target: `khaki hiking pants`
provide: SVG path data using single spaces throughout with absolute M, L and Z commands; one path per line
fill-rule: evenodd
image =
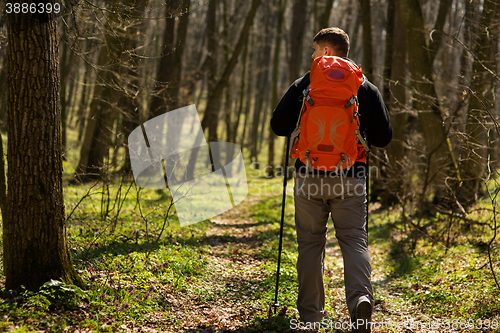
M 335 232 L 343 257 L 345 290 L 347 305 L 352 319 L 358 299 L 363 295 L 367 295 L 371 302 L 374 303 L 373 292 L 371 281 L 371 260 L 367 245 L 367 234 L 365 230 L 366 204 L 365 178 L 344 177 L 341 181 L 339 177 L 333 178 L 326 176 L 306 176 L 295 173 L 294 197 L 295 201 L 295 219 L 298 247 L 298 259 L 297 263 L 298 283 L 299 288 L 297 304 L 301 322 L 317 322 L 322 320 L 325 302 L 323 278 L 325 252 L 327 233 L 327 222 L 330 212 L 334 223 Z

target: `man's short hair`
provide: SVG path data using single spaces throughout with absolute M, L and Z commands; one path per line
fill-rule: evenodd
M 335 27 L 331 27 L 320 30 L 316 35 L 313 40 L 316 44 L 324 43 L 333 48 L 336 54 L 343 57 L 347 57 L 349 50 L 350 44 L 348 35 L 342 29 Z

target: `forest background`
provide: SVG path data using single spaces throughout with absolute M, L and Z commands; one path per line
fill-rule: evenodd
M 351 42 L 350 58 L 362 66 L 364 74 L 379 88 L 390 111 L 394 135 L 390 146 L 372 151 L 370 242 L 375 262 L 381 266 L 377 311 L 382 318 L 401 315 L 401 306 L 388 299 L 395 298 L 416 307 L 423 316 L 485 324 L 499 317 L 498 250 L 496 214 L 498 189 L 499 87 L 500 3 L 488 0 L 358 0 L 273 0 L 69 1 L 45 1 L 42 14 L 29 13 L 30 6 L 9 7 L 13 2 L 2 1 L 0 23 L 0 126 L 3 141 L 0 174 L 0 201 L 3 229 L 4 315 L 3 327 L 50 329 L 85 327 L 91 330 L 142 327 L 162 330 L 183 328 L 253 330 L 268 324 L 270 331 L 294 317 L 294 259 L 293 206 L 288 205 L 284 269 L 286 303 L 293 314 L 267 315 L 271 294 L 281 196 L 262 189 L 279 188 L 283 177 L 284 139 L 275 136 L 268 125 L 274 107 L 290 84 L 310 68 L 313 36 L 323 27 L 339 26 L 349 34 Z M 149 119 L 190 104 L 196 104 L 207 142 L 232 142 L 241 146 L 251 185 L 248 199 L 235 212 L 186 228 L 179 228 L 170 191 L 150 191 L 138 188 L 133 180 L 127 141 L 130 133 Z M 248 270 L 265 272 L 246 279 L 239 269 L 231 276 L 233 296 L 255 310 L 235 313 L 241 323 L 231 328 L 215 301 L 229 292 L 217 289 L 214 274 L 235 267 L 235 259 Z M 177 313 L 185 301 L 204 298 L 193 322 Z M 331 290 L 341 290 L 342 283 L 332 277 Z M 156 313 L 163 315 L 155 320 L 146 319 Z M 213 293 L 200 287 L 212 284 Z M 204 308 L 218 313 L 203 315 Z M 346 310 L 339 305 L 338 317 Z M 127 259 L 135 263 L 125 269 Z M 253 296 L 241 298 L 246 290 Z

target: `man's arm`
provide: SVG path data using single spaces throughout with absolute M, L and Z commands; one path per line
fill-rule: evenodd
M 392 127 L 390 123 L 390 115 L 379 91 L 373 84 L 367 81 L 360 88 L 358 92 L 358 97 L 360 105 L 359 107 L 361 127 L 364 131 L 368 142 L 374 146 L 379 147 L 385 147 L 392 139 Z
M 308 87 L 309 83 L 309 74 L 306 74 L 305 76 L 297 80 L 291 85 L 278 104 L 273 112 L 271 123 L 271 127 L 275 134 L 279 136 L 289 136 L 295 129 L 302 105 L 302 91 Z

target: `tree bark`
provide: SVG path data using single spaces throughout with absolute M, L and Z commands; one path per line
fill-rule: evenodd
M 388 147 L 389 161 L 392 168 L 398 170 L 397 163 L 402 161 L 405 155 L 404 143 L 406 138 L 406 133 L 408 118 L 408 114 L 406 111 L 406 74 L 407 52 L 406 43 L 403 25 L 399 8 L 399 4 L 395 3 L 395 7 L 394 16 L 393 45 L 397 45 L 397 47 L 391 47 L 392 59 L 392 70 L 388 73 L 389 89 L 390 93 L 386 95 L 385 99 L 391 115 L 391 122 L 393 126 L 393 139 L 391 143 Z
M 237 42 L 232 52 L 231 57 L 215 87 L 213 93 L 207 101 L 207 104 L 201 125 L 204 131 L 205 130 L 216 110 L 216 102 L 222 94 L 224 86 L 226 85 L 233 70 L 237 63 L 240 54 L 243 48 L 258 8 L 262 0 L 252 0 L 251 8 L 246 18 Z M 197 157 L 197 150 L 193 150 L 193 153 L 190 157 L 189 164 L 192 165 Z M 198 135 L 195 142 L 195 146 L 199 145 L 203 139 L 203 135 Z M 191 169 L 188 173 L 187 177 L 192 177 L 195 169 Z
M 253 54 L 252 50 L 254 49 L 255 41 L 255 31 L 253 31 L 249 37 L 250 41 L 249 42 L 249 48 L 248 46 L 249 51 L 250 61 L 249 60 L 248 80 L 246 92 L 246 97 L 244 109 L 244 116 L 243 129 L 240 142 L 240 146 L 243 148 L 247 146 L 245 144 L 247 137 L 247 129 L 249 121 L 250 116 L 251 103 L 253 92 L 254 86 L 253 81 L 255 65 L 255 61 L 252 59 Z
M 464 162 L 462 177 L 463 182 L 459 191 L 461 204 L 469 204 L 475 202 L 478 196 L 480 183 L 485 171 L 487 138 L 486 135 L 487 129 L 485 123 L 488 117 L 485 113 L 485 109 L 488 110 L 494 107 L 494 101 L 493 97 L 494 87 L 494 83 L 492 75 L 482 67 L 485 66 L 496 73 L 496 63 L 495 56 L 491 54 L 493 47 L 493 39 L 492 34 L 496 30 L 493 26 L 496 12 L 499 8 L 497 1 L 485 0 L 477 40 L 473 51 L 475 56 L 472 68 L 471 78 L 472 82 L 470 88 L 472 94 L 469 106 L 466 129 L 467 140 L 463 158 Z
M 123 83 L 124 90 L 120 94 L 118 105 L 121 111 L 122 119 L 120 130 L 116 132 L 118 140 L 118 133 L 122 134 L 122 139 L 125 152 L 125 156 L 124 163 L 121 169 L 122 173 L 131 173 L 131 166 L 128 145 L 128 138 L 130 134 L 141 122 L 141 114 L 143 114 L 141 87 L 140 87 L 138 70 L 141 59 L 135 55 L 135 49 L 139 48 L 144 42 L 140 32 L 145 30 L 146 26 L 143 21 L 132 26 L 132 27 L 125 36 L 123 43 L 124 51 L 131 55 L 125 65 L 121 67 L 122 77 L 126 78 Z M 143 16 L 147 4 L 147 0 L 139 0 L 134 3 L 133 11 L 135 16 Z M 112 165 L 116 166 L 117 151 L 120 145 L 115 145 L 115 152 L 114 150 Z
M 153 118 L 171 110 L 172 97 L 168 93 L 167 87 L 173 81 L 173 77 L 175 64 L 175 51 L 174 47 L 175 39 L 175 17 L 174 13 L 178 5 L 178 0 L 171 0 L 166 2 L 165 9 L 166 23 L 161 46 L 162 47 L 160 65 L 159 65 L 156 77 L 156 82 L 149 110 L 149 119 Z
M 261 50 L 261 58 L 258 78 L 257 83 L 260 88 L 256 90 L 253 119 L 252 121 L 251 144 L 251 153 L 250 158 L 252 161 L 256 161 L 258 156 L 259 126 L 266 121 L 261 121 L 261 115 L 263 111 L 264 100 L 269 96 L 269 72 L 273 38 L 273 34 L 272 23 L 274 20 L 275 15 L 269 9 L 269 3 L 265 3 L 264 5 L 263 11 L 267 17 L 266 18 L 264 35 L 265 37 L 263 46 Z
M 236 143 L 237 134 L 243 109 L 245 93 L 246 73 L 247 60 L 248 48 L 248 35 L 245 42 L 245 47 L 243 51 L 242 70 L 241 79 L 240 92 L 238 106 L 238 111 L 236 119 L 233 127 L 232 136 L 230 142 Z
M 67 90 L 69 75 L 71 71 L 71 66 L 73 62 L 74 57 L 74 53 L 68 44 L 69 42 L 69 35 L 66 27 L 63 27 L 63 35 L 65 40 L 62 46 L 61 67 L 61 112 L 62 134 L 62 140 L 63 158 L 65 161 L 65 155 L 67 148 L 67 129 L 68 109 L 69 111 L 68 105 L 69 95 L 67 98 Z M 70 17 L 69 20 L 73 21 Z M 64 19 L 68 19 L 68 16 Z
M 3 57 L 3 63 L 2 67 L 0 71 L 0 129 L 2 130 L 6 130 L 7 128 L 7 100 L 6 96 L 7 92 L 7 73 L 6 69 L 7 57 Z
M 99 69 L 96 76 L 96 84 L 94 90 L 94 97 L 91 103 L 80 153 L 80 159 L 75 174 L 75 178 L 83 182 L 95 179 L 102 179 L 107 173 L 105 162 L 109 157 L 109 149 L 114 122 L 120 113 L 119 97 L 128 89 L 122 80 L 123 66 L 127 66 L 130 58 L 124 47 L 127 36 L 127 29 L 134 9 L 133 5 L 138 3 L 134 0 L 121 1 L 115 0 L 107 21 L 105 32 L 105 43 L 99 56 L 98 65 Z
M 425 24 L 420 1 L 410 0 L 399 0 L 400 10 L 405 32 L 411 77 L 411 82 L 414 92 L 413 106 L 418 112 L 418 116 L 426 146 L 426 170 L 424 184 L 426 190 L 432 182 L 434 186 L 435 202 L 445 201 L 447 189 L 445 182 L 446 177 L 457 177 L 451 162 L 455 160 L 449 142 L 448 134 L 444 125 L 434 85 L 434 78 L 430 52 L 425 36 Z
M 433 63 L 436 55 L 442 45 L 443 35 L 444 35 L 443 30 L 446 22 L 446 18 L 452 4 L 452 0 L 440 0 L 437 18 L 434 27 L 433 31 L 431 33 L 430 51 L 431 63 Z
M 275 45 L 273 59 L 272 83 L 271 100 L 271 105 L 274 109 L 278 102 L 278 88 L 279 62 L 281 54 L 282 31 L 284 14 L 286 7 L 286 0 L 278 0 L 278 6 L 277 21 L 275 41 L 274 40 Z M 275 165 L 274 161 L 275 149 L 275 142 L 276 136 L 271 127 L 269 125 L 269 137 L 268 160 L 268 168 L 266 168 L 268 177 L 275 177 Z M 333 4 L 333 0 L 327 2 Z
M 384 69 L 384 83 L 383 96 L 391 116 L 391 122 L 393 130 L 393 138 L 390 144 L 386 147 L 387 165 L 383 165 L 379 170 L 381 178 L 372 178 L 373 183 L 371 197 L 381 197 L 384 205 L 390 205 L 398 201 L 398 198 L 402 198 L 407 190 L 404 188 L 405 182 L 405 178 L 408 174 L 405 170 L 405 145 L 406 135 L 408 124 L 408 114 L 406 110 L 406 61 L 407 57 L 406 48 L 406 43 L 398 4 L 396 0 L 389 0 L 386 29 L 387 33 Z M 385 160 L 385 154 L 381 155 L 377 160 Z
M 204 129 L 207 127 L 208 123 L 214 112 L 215 107 L 215 103 L 220 96 L 222 92 L 224 87 L 227 83 L 232 72 L 237 63 L 240 54 L 243 48 L 245 41 L 246 37 L 249 33 L 254 18 L 258 8 L 263 0 L 253 0 L 252 3 L 251 8 L 247 16 L 243 27 L 241 31 L 237 42 L 232 52 L 231 58 L 229 62 L 226 66 L 221 77 L 218 81 L 215 87 L 211 98 L 207 102 L 205 113 L 202 122 L 202 128 Z
M 65 235 L 65 218 L 62 183 L 62 164 L 59 51 L 56 16 L 52 14 L 21 14 L 9 14 L 7 20 L 9 45 L 7 50 L 8 64 L 8 191 L 7 197 L 10 214 L 9 219 L 3 223 L 4 270 L 6 278 L 6 289 L 17 289 L 22 285 L 35 292 L 44 283 L 52 279 L 62 279 L 68 283 L 83 284 L 70 260 Z
M 214 93 L 214 89 L 217 83 L 216 79 L 217 73 L 217 54 L 218 46 L 217 37 L 216 14 L 217 0 L 213 0 L 209 3 L 207 17 L 207 58 L 206 62 L 207 82 L 207 92 L 208 90 L 207 100 L 212 100 Z M 207 117 L 208 134 L 209 142 L 217 142 L 218 140 L 217 130 L 219 110 L 221 92 L 213 101 L 214 106 L 210 112 L 205 114 L 204 119 Z
M 326 28 L 329 27 L 329 21 L 330 15 L 334 2 L 334 0 L 327 0 L 326 3 L 325 8 L 321 21 L 320 25 L 320 29 Z
M 295 81 L 299 76 L 300 69 L 301 65 L 303 44 L 302 42 L 304 34 L 306 23 L 307 4 L 308 0 L 295 0 L 294 2 L 293 9 L 290 32 L 290 51 L 289 74 L 289 78 L 290 82 Z
M 373 77 L 373 68 L 374 70 L 373 61 L 373 51 L 371 27 L 371 5 L 370 0 L 359 0 L 361 15 L 363 34 L 362 42 L 363 46 L 363 63 L 362 61 L 363 74 L 371 81 Z

